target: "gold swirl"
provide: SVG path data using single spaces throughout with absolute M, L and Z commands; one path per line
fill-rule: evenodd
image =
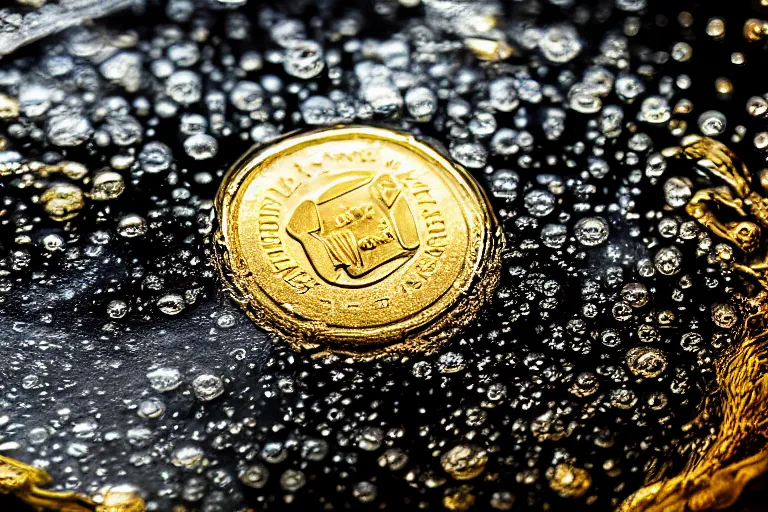
M 101 500 L 97 501 L 88 496 L 70 491 L 54 491 L 43 489 L 51 484 L 51 477 L 47 472 L 14 459 L 0 455 L 0 494 L 11 494 L 34 509 L 67 512 L 144 512 L 145 506 L 143 501 L 136 492 L 129 488 L 115 487 L 105 491 Z
M 686 208 L 687 213 L 714 234 L 733 243 L 742 252 L 732 264 L 732 268 L 757 283 L 750 297 L 738 296 L 734 299 L 740 303 L 743 320 L 735 329 L 733 346 L 716 363 L 716 387 L 707 398 L 701 415 L 691 424 L 701 424 L 702 420 L 717 414 L 721 419 L 719 429 L 703 441 L 679 474 L 647 485 L 634 493 L 622 503 L 616 512 L 692 512 L 724 509 L 734 504 L 747 484 L 752 480 L 768 471 L 768 415 L 765 410 L 768 399 L 768 280 L 768 245 L 762 240 L 761 231 L 768 228 L 768 200 L 754 189 L 748 168 L 723 144 L 710 138 L 693 135 L 683 138 L 681 146 L 663 150 L 665 157 L 681 157 L 695 161 L 699 167 L 725 182 L 726 186 L 702 189 L 693 195 Z M 723 223 L 714 213 L 725 208 L 741 219 Z

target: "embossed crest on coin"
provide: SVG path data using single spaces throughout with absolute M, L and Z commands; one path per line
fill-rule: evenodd
M 482 190 L 468 173 L 432 147 L 407 134 L 379 128 L 354 126 L 328 129 L 292 136 L 265 148 L 254 148 L 235 163 L 216 197 L 219 226 L 216 245 L 218 265 L 229 290 L 258 324 L 281 335 L 296 347 L 366 357 L 392 352 L 429 352 L 472 320 L 497 285 L 503 236 Z

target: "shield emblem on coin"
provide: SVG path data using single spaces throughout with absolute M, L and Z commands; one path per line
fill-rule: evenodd
M 391 267 L 391 272 L 400 267 L 419 245 L 418 230 L 412 213 L 404 194 L 403 186 L 389 173 L 378 174 L 368 171 L 350 171 L 323 177 L 318 185 L 320 192 L 318 198 L 300 203 L 293 213 L 287 226 L 287 232 L 301 243 L 309 260 L 319 275 L 328 282 L 338 284 L 343 272 L 352 279 L 361 279 L 359 286 L 370 284 L 363 277 L 374 269 L 394 260 L 401 259 L 400 265 Z

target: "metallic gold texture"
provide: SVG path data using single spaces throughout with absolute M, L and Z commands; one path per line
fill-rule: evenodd
M 69 491 L 52 491 L 42 488 L 51 484 L 51 477 L 46 471 L 0 455 L 0 494 L 13 494 L 21 501 L 31 506 L 33 510 L 47 510 L 67 512 L 142 512 L 146 509 L 143 500 L 134 492 L 116 487 L 105 491 L 102 499 L 97 501 L 85 495 Z
M 734 344 L 720 359 L 716 367 L 716 388 L 706 401 L 701 418 L 717 413 L 721 420 L 719 429 L 703 442 L 680 474 L 648 485 L 633 494 L 618 508 L 618 512 L 671 512 L 721 510 L 733 505 L 749 482 L 768 471 L 768 416 L 766 406 L 768 399 L 768 280 L 765 273 L 768 266 L 768 249 L 761 235 L 763 229 L 768 229 L 768 199 L 754 189 L 749 170 L 726 145 L 710 138 L 692 135 L 682 138 L 680 147 L 664 149 L 665 156 L 686 158 L 726 184 L 698 191 L 687 204 L 686 211 L 703 226 L 714 234 L 734 244 L 741 252 L 731 267 L 757 283 L 751 296 L 734 298 L 741 303 L 742 321 L 735 329 Z M 740 220 L 723 223 L 714 213 L 718 209 L 730 209 Z
M 221 186 L 216 202 L 220 228 L 216 245 L 220 271 L 235 300 L 263 327 L 282 336 L 296 348 L 366 358 L 393 352 L 429 352 L 473 320 L 498 283 L 503 236 L 484 193 L 471 176 L 435 149 L 408 134 L 380 128 L 351 126 L 321 130 L 289 137 L 266 148 L 254 148 L 235 164 Z

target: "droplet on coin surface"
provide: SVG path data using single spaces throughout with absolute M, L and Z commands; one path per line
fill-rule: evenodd
M 352 126 L 320 130 L 288 137 L 270 146 L 253 148 L 235 164 L 223 182 L 217 198 L 219 229 L 216 246 L 218 267 L 231 292 L 257 324 L 279 334 L 297 348 L 329 351 L 353 356 L 370 357 L 392 352 L 428 352 L 473 320 L 498 283 L 503 236 L 484 193 L 469 173 L 436 149 L 405 133 L 373 127 Z

